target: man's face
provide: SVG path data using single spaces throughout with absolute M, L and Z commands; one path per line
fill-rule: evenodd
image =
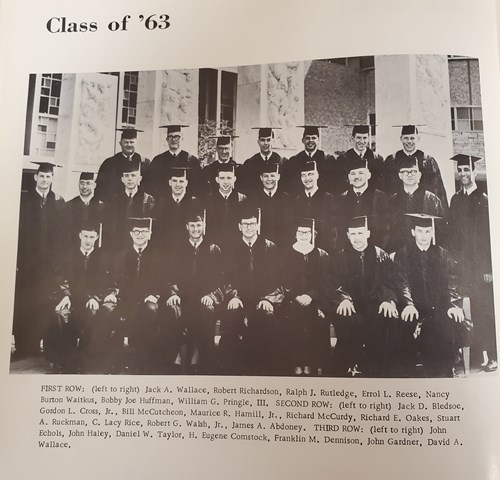
M 257 233 L 257 218 L 252 217 L 250 218 L 242 218 L 239 224 L 239 229 L 242 235 L 245 240 L 252 240 Z
M 49 190 L 52 184 L 53 178 L 53 172 L 39 172 L 34 175 L 37 190 L 44 191 L 44 192 Z
M 236 177 L 233 172 L 219 172 L 216 178 L 216 183 L 218 183 L 220 191 L 224 194 L 228 194 L 233 190 L 235 183 Z
M 349 184 L 358 189 L 364 188 L 367 185 L 368 181 L 371 177 L 370 171 L 366 168 L 362 168 L 356 169 L 350 171 L 348 175 Z
M 270 136 L 268 137 L 259 137 L 258 142 L 260 149 L 260 153 L 263 155 L 269 155 L 271 152 L 272 141 L 272 137 Z
M 188 181 L 186 177 L 182 176 L 183 177 L 171 177 L 168 182 L 171 189 L 173 195 L 180 196 L 184 194 L 185 194 L 188 183 Z
M 296 233 L 296 238 L 297 242 L 301 243 L 305 243 L 312 244 L 312 229 L 309 227 L 298 227 Z
M 365 250 L 368 244 L 368 240 L 370 236 L 370 230 L 366 227 L 361 227 L 353 228 L 349 227 L 348 229 L 347 236 L 351 244 L 354 249 L 361 252 Z
M 305 151 L 308 152 L 312 152 L 316 149 L 318 148 L 319 140 L 319 136 L 315 135 L 306 135 L 302 137 L 302 142 L 304 145 Z
M 415 166 L 408 168 L 401 168 L 399 172 L 399 177 L 402 181 L 405 187 L 413 187 L 419 184 L 421 176 L 421 173 L 418 168 Z
M 122 182 L 125 186 L 127 190 L 132 190 L 139 186 L 140 183 L 142 178 L 141 173 L 138 171 L 135 171 L 131 172 L 124 172 L 122 175 Z
M 369 143 L 369 134 L 356 133 L 353 137 L 354 146 L 357 151 L 363 151 L 368 147 Z
M 301 180 L 306 190 L 314 189 L 317 185 L 319 177 L 317 170 L 311 170 L 313 171 L 309 171 L 301 172 Z
M 412 235 L 415 239 L 417 245 L 423 249 L 427 249 L 430 245 L 432 241 L 433 235 L 433 230 L 432 226 L 428 227 L 415 226 L 411 231 Z
M 457 167 L 458 171 L 459 180 L 460 180 L 462 186 L 466 187 L 470 187 L 475 181 L 476 174 L 474 170 L 471 170 L 470 166 L 466 165 L 461 165 Z
M 419 140 L 419 135 L 415 134 L 411 134 L 407 135 L 402 135 L 400 138 L 401 141 L 403 146 L 403 150 L 408 153 L 410 153 L 414 151 Z
M 263 186 L 265 190 L 269 190 L 270 191 L 274 189 L 278 183 L 278 182 L 280 178 L 280 174 L 276 172 L 267 172 L 262 174 L 261 174 L 260 178 Z
M 82 197 L 87 197 L 93 195 L 96 185 L 95 181 L 93 180 L 79 180 L 79 192 Z
M 95 242 L 97 241 L 98 237 L 99 236 L 97 232 L 93 230 L 82 230 L 79 234 L 80 242 L 80 246 L 81 250 L 86 251 L 88 251 L 94 248 Z
M 231 154 L 231 146 L 229 145 L 218 145 L 217 148 L 218 158 L 221 162 L 225 163 L 225 162 L 229 161 Z
M 203 222 L 201 221 L 193 221 L 191 222 L 187 222 L 186 227 L 189 235 L 189 239 L 194 242 L 196 242 L 202 237 L 203 233 Z
M 170 150 L 175 151 L 176 151 L 180 148 L 183 137 L 181 133 L 179 132 L 173 132 L 175 133 L 168 134 L 166 138 L 168 145 Z
M 130 232 L 131 237 L 133 241 L 134 247 L 141 248 L 148 243 L 151 237 L 151 230 L 147 227 L 142 228 L 140 227 L 134 227 Z
M 120 143 L 121 148 L 124 155 L 129 156 L 133 155 L 135 152 L 135 147 L 136 139 L 124 139 L 122 138 L 119 143 Z

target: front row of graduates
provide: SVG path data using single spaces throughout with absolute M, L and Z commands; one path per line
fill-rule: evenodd
M 446 250 L 435 244 L 434 217 L 418 214 L 410 215 L 412 241 L 396 252 L 394 262 L 384 250 L 370 242 L 370 218 L 356 217 L 347 222 L 345 247 L 331 255 L 316 245 L 317 221 L 308 218 L 297 221 L 294 244 L 284 250 L 278 250 L 273 242 L 260 235 L 260 211 L 247 205 L 238 215 L 239 239 L 223 250 L 206 236 L 206 210 L 193 207 L 185 217 L 186 234 L 175 250 L 161 251 L 152 243 L 153 221 L 149 218 L 128 218 L 129 244 L 111 256 L 99 247 L 99 224 L 86 224 L 80 229 L 78 245 L 55 267 L 52 305 L 43 334 L 45 354 L 65 371 L 99 372 L 162 373 L 182 371 L 210 374 L 273 374 L 397 376 L 413 376 L 417 358 L 422 362 L 427 376 L 451 376 L 454 359 L 456 332 L 465 319 L 456 287 L 456 265 Z M 335 328 L 337 342 L 331 356 L 331 325 Z M 214 341 L 217 320 L 220 324 L 218 349 Z

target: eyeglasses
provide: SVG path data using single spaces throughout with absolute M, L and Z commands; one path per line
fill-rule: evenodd
M 244 228 L 248 228 L 253 227 L 257 225 L 257 222 L 241 222 L 241 226 Z
M 169 135 L 168 134 L 167 139 L 172 140 L 180 140 L 181 138 L 181 136 L 179 135 Z
M 411 175 L 417 175 L 419 172 L 419 170 L 415 169 L 411 170 L 400 170 L 400 172 L 403 176 L 407 177 Z
M 132 234 L 137 237 L 141 235 L 146 235 L 150 233 L 150 231 L 149 229 L 143 230 L 134 230 L 136 229 L 132 230 Z
M 310 230 L 302 231 L 304 230 L 297 230 L 297 235 L 301 235 L 303 236 L 312 234 Z

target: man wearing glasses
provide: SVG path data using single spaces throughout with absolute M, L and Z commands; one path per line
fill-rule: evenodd
M 438 197 L 433 193 L 426 190 L 420 185 L 422 175 L 418 165 L 418 157 L 406 157 L 401 161 L 398 175 L 401 182 L 399 190 L 394 194 L 390 198 L 389 210 L 391 218 L 390 223 L 390 236 L 388 244 L 388 252 L 394 252 L 413 240 L 410 234 L 411 230 L 411 222 L 407 214 L 417 212 L 438 217 L 444 217 L 444 213 L 442 204 Z

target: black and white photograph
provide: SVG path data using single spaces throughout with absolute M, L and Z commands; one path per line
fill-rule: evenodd
M 496 377 L 497 361 L 487 182 L 479 59 L 466 56 L 415 54 L 330 58 L 244 66 L 170 70 L 73 73 L 32 73 L 26 80 L 26 113 L 10 370 L 10 374 L 208 375 L 373 378 Z

